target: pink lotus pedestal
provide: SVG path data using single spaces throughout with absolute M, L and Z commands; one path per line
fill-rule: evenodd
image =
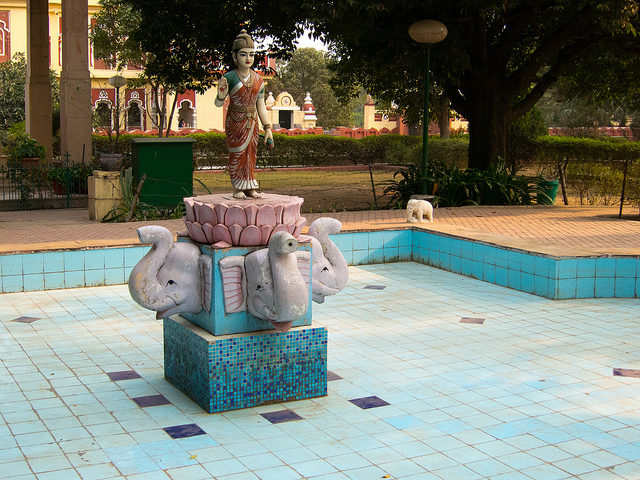
M 256 246 L 267 245 L 272 234 L 279 231 L 287 231 L 297 239 L 306 223 L 306 219 L 300 216 L 300 207 L 304 201 L 301 197 L 272 194 L 262 194 L 264 198 L 254 199 L 235 199 L 230 193 L 198 196 L 185 198 L 186 215 L 184 219 L 190 238 L 197 242 L 211 245 L 217 248 L 225 248 L 231 246 Z

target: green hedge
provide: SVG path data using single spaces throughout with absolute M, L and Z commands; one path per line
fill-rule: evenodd
M 286 136 L 276 134 L 274 137 L 275 149 L 266 149 L 260 141 L 258 153 L 258 164 L 283 167 L 292 166 L 324 166 L 384 163 L 394 165 L 420 164 L 422 147 L 422 137 L 393 135 L 370 136 L 360 139 L 323 135 Z M 209 132 L 188 135 L 196 140 L 194 144 L 194 161 L 197 167 L 217 166 L 222 167 L 226 166 L 228 157 L 225 135 L 221 133 Z M 467 166 L 468 139 L 460 138 L 444 140 L 432 136 L 429 140 L 429 158 L 462 168 Z M 110 152 L 114 150 L 106 136 L 93 135 L 94 152 Z M 120 135 L 117 152 L 126 155 L 131 155 L 131 134 Z
M 640 142 L 631 142 L 622 138 L 600 139 L 552 136 L 542 136 L 532 141 L 532 161 L 543 163 L 558 163 L 566 161 L 595 162 L 604 163 L 628 160 L 635 160 L 640 158 Z
M 422 140 L 420 136 L 381 135 L 355 139 L 325 135 L 315 135 L 289 136 L 276 134 L 274 139 L 276 148 L 269 150 L 259 143 L 258 162 L 264 165 L 281 166 L 316 166 L 382 163 L 397 165 L 421 164 Z M 623 138 L 602 139 L 546 136 L 541 136 L 534 140 L 527 140 L 526 150 L 530 153 L 526 163 L 558 163 L 566 161 L 572 161 L 607 163 L 640 158 L 640 142 L 631 142 Z M 209 132 L 189 135 L 194 139 L 194 159 L 198 167 L 213 166 L 226 167 L 228 156 L 224 133 Z M 429 137 L 429 159 L 466 169 L 468 162 L 468 139 L 463 137 L 444 140 L 437 137 Z M 111 151 L 108 137 L 94 135 L 94 152 L 107 152 Z M 130 154 L 132 135 L 120 135 L 118 153 Z

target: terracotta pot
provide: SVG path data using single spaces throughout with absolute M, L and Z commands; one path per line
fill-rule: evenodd
M 53 190 L 55 194 L 60 195 L 65 195 L 67 194 L 67 190 L 66 185 L 65 185 L 60 182 L 56 180 L 53 180 L 52 183 Z
M 22 167 L 24 168 L 33 169 L 38 167 L 40 163 L 40 159 L 36 157 L 34 158 L 26 157 L 24 157 L 20 159 Z

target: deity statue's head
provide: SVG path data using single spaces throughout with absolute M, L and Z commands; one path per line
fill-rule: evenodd
M 255 48 L 254 41 L 244 28 L 234 40 L 232 47 L 232 56 L 234 62 L 238 68 L 250 68 L 253 64 L 255 53 Z

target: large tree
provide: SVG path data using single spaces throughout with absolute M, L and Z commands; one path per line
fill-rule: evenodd
M 295 49 L 295 39 L 305 31 L 300 21 L 302 12 L 288 5 L 279 10 L 280 2 L 273 0 L 248 0 L 241 2 L 214 0 L 113 0 L 130 6 L 141 18 L 131 38 L 140 43 L 142 49 L 150 54 L 145 67 L 147 74 L 159 77 L 171 84 L 183 84 L 194 90 L 203 91 L 212 86 L 225 70 L 232 67 L 231 44 L 243 27 L 258 41 L 270 36 L 269 54 L 286 59 Z M 254 68 L 260 69 L 259 63 L 266 53 L 266 49 L 258 54 L 257 64 Z
M 469 166 L 485 168 L 498 157 L 505 157 L 507 127 L 529 110 L 558 77 L 570 71 L 578 60 L 593 48 L 634 34 L 638 16 L 638 0 L 359 0 L 335 1 L 300 0 L 293 2 L 270 0 L 246 0 L 240 3 L 216 0 L 120 0 L 130 3 L 142 16 L 138 30 L 143 48 L 154 55 L 147 67 L 165 78 L 189 79 L 192 88 L 206 88 L 214 83 L 221 69 L 229 65 L 229 45 L 242 26 L 258 37 L 271 36 L 274 40 L 269 47 L 273 55 L 286 55 L 294 50 L 294 40 L 308 25 L 327 43 L 334 54 L 337 83 L 343 94 L 353 93 L 360 84 L 376 98 L 396 102 L 414 119 L 421 110 L 425 59 L 423 49 L 409 38 L 407 31 L 410 24 L 424 18 L 435 18 L 445 23 L 449 30 L 448 38 L 432 47 L 432 77 L 450 100 L 453 109 L 470 121 Z
M 449 32 L 445 40 L 431 47 L 431 76 L 451 101 L 452 108 L 467 119 L 470 125 L 469 166 L 484 169 L 498 157 L 505 157 L 507 127 L 530 109 L 559 76 L 571 71 L 577 61 L 595 47 L 635 33 L 634 26 L 638 19 L 638 6 L 636 0 L 464 0 L 452 2 L 448 0 L 387 0 L 383 1 L 353 0 L 348 2 L 322 2 L 313 7 L 313 20 L 316 34 L 330 44 L 330 51 L 334 51 L 338 85 L 344 94 L 348 94 L 351 85 L 361 84 L 376 97 L 395 100 L 413 120 L 421 110 L 425 60 L 423 49 L 409 37 L 407 31 L 410 24 L 424 18 L 435 18 L 446 24 Z

